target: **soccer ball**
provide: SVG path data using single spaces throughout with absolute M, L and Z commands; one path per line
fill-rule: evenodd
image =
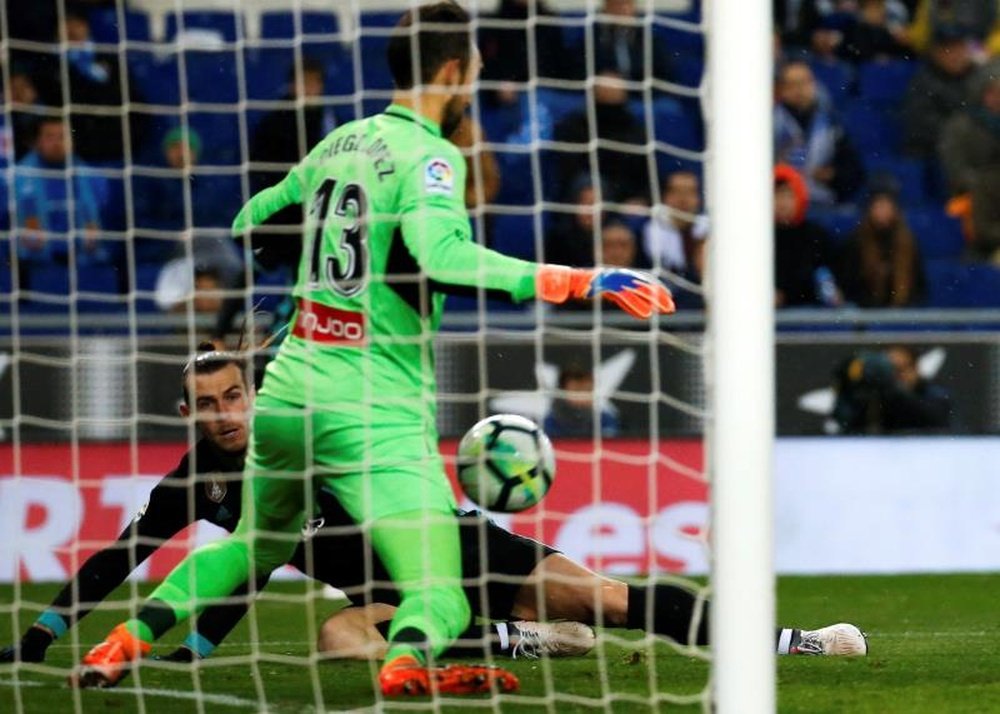
M 551 487 L 555 474 L 555 458 L 550 440 L 537 424 L 526 418 L 509 413 L 490 417 L 477 423 L 468 431 L 459 444 L 457 462 L 458 480 L 464 492 L 473 502 L 490 511 L 519 512 L 539 503 Z

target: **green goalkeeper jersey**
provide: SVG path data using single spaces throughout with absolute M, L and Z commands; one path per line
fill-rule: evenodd
M 393 104 L 380 114 L 344 125 L 327 136 L 280 183 L 255 195 L 238 214 L 232 227 L 236 234 L 259 224 L 287 205 L 300 202 L 305 208 L 304 242 L 294 292 L 297 308 L 276 359 L 268 367 L 264 391 L 290 404 L 336 410 L 349 421 L 390 425 L 435 416 L 433 338 L 441 319 L 446 284 L 504 290 L 518 300 L 534 297 L 536 265 L 485 249 L 471 240 L 471 228 L 464 204 L 466 165 L 458 149 L 441 136 L 440 127 L 407 108 Z

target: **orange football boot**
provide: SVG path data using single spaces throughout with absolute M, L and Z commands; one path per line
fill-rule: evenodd
M 80 664 L 70 676 L 69 685 L 81 688 L 104 688 L 113 687 L 128 674 L 130 664 L 149 653 L 152 644 L 144 642 L 126 630 L 125 624 L 118 624 L 104 641 L 94 647 L 85 655 Z
M 461 665 L 455 664 L 443 667 L 428 667 L 420 663 L 415 657 L 405 655 L 396 658 L 383 666 L 379 674 L 379 682 L 383 696 L 415 696 L 428 695 L 434 692 L 459 695 L 489 693 L 495 690 L 504 693 L 516 692 L 519 688 L 519 681 L 515 675 L 501 668 L 481 665 Z

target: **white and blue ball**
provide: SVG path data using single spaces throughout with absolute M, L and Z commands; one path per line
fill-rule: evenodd
M 552 486 L 555 474 L 555 458 L 552 445 L 546 434 L 531 420 L 517 415 L 501 414 L 480 421 L 469 430 L 459 444 L 457 459 L 458 482 L 468 498 L 486 510 L 509 513 L 523 511 L 539 503 Z

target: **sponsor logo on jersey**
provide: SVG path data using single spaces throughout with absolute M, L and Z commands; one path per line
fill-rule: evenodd
M 452 193 L 454 186 L 454 172 L 449 162 L 442 158 L 436 158 L 430 160 L 427 164 L 425 170 L 425 191 L 432 193 L 441 193 L 448 194 Z
M 205 489 L 206 497 L 211 501 L 215 503 L 219 503 L 226 497 L 228 486 L 226 482 L 220 478 L 211 475 L 205 483 Z
M 292 334 L 298 338 L 326 344 L 360 343 L 365 340 L 365 319 L 363 313 L 338 309 L 318 303 L 300 300 Z

